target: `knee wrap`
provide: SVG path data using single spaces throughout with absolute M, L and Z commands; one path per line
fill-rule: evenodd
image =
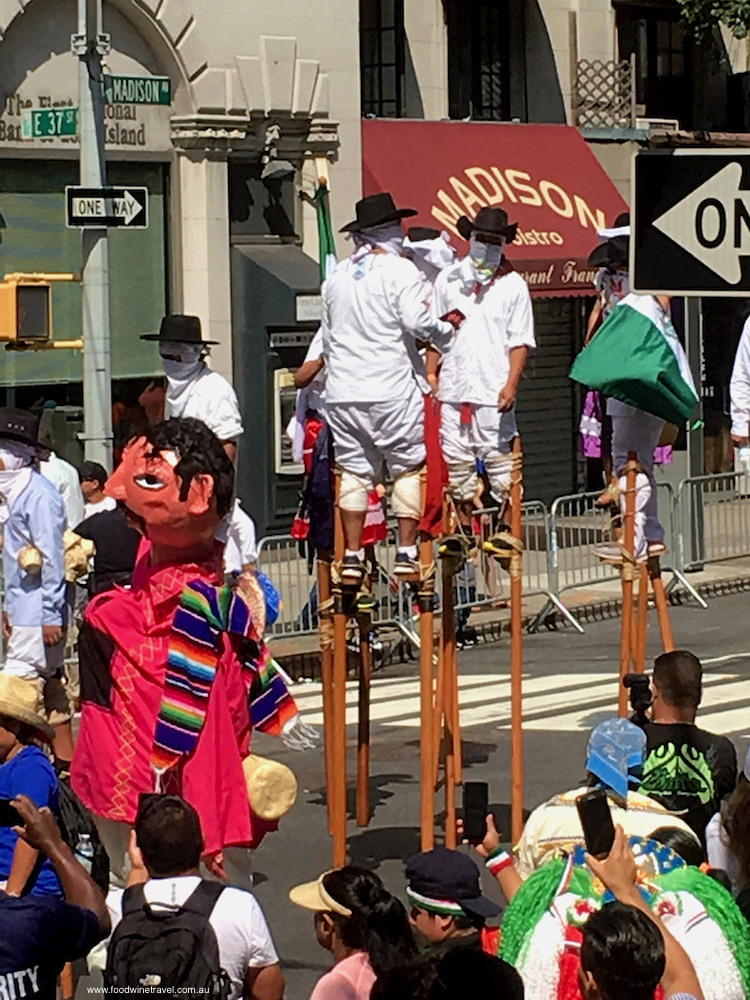
M 507 500 L 510 490 L 512 480 L 513 458 L 511 454 L 497 453 L 484 458 L 485 469 L 490 486 L 491 493 L 499 501 Z
M 339 496 L 339 506 L 341 510 L 364 513 L 367 509 L 368 495 L 374 487 L 372 480 L 344 470 L 341 476 Z
M 398 518 L 410 518 L 419 520 L 422 515 L 422 469 L 417 469 L 402 474 L 395 478 L 392 493 L 392 506 L 393 514 Z
M 471 501 L 477 495 L 479 483 L 475 460 L 473 459 L 460 462 L 446 462 L 449 475 L 449 481 L 453 497 L 457 502 Z

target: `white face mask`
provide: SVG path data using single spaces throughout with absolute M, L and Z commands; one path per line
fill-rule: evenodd
M 160 352 L 165 373 L 168 380 L 168 391 L 167 398 L 170 405 L 171 416 L 181 416 L 187 403 L 192 384 L 203 372 L 206 366 L 203 360 L 206 349 L 201 345 L 166 342 L 160 345 Z
M 18 441 L 7 439 L 0 441 L 0 458 L 5 471 L 11 472 L 20 470 L 31 465 L 36 453 L 33 447 Z
M 478 280 L 483 283 L 489 282 L 494 275 L 502 260 L 505 238 L 498 244 L 490 244 L 482 241 L 475 235 L 471 235 L 469 256 Z
M 352 233 L 352 237 L 357 249 L 352 257 L 355 262 L 360 259 L 372 249 L 377 248 L 393 255 L 401 256 L 405 237 L 401 223 L 397 222 L 364 229 L 358 232 Z

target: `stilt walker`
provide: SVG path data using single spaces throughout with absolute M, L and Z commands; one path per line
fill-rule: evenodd
M 326 409 L 338 469 L 335 602 L 334 611 L 334 846 L 335 864 L 346 862 L 345 715 L 347 593 L 359 591 L 366 574 L 363 534 L 368 498 L 382 474 L 384 462 L 393 477 L 392 510 L 398 522 L 398 546 L 394 574 L 404 580 L 419 579 L 418 525 L 421 517 L 421 470 L 425 461 L 423 397 L 429 390 L 417 341 L 427 342 L 442 350 L 450 346 L 456 323 L 434 319 L 419 270 L 402 255 L 404 236 L 401 220 L 417 213 L 411 209 L 397 209 L 390 194 L 380 193 L 358 201 L 355 219 L 342 229 L 354 240 L 354 254 L 338 264 L 323 285 L 321 325 L 326 372 Z M 363 748 L 359 766 L 362 773 L 366 757 Z

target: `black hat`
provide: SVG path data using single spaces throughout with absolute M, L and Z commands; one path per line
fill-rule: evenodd
M 339 232 L 356 232 L 365 229 L 397 221 L 404 218 L 418 215 L 417 211 L 413 209 L 397 209 L 390 193 L 382 192 L 364 198 L 357 202 L 355 207 L 356 219 L 343 227 Z
M 407 896 L 415 907 L 451 915 L 451 904 L 465 911 L 488 918 L 501 914 L 501 908 L 480 893 L 480 870 L 468 855 L 440 846 L 430 851 L 414 855 L 406 864 Z
M 38 442 L 39 418 L 28 411 L 6 407 L 0 409 L 0 439 L 7 439 L 16 440 L 34 447 L 41 453 L 49 453 L 49 449 Z
M 146 341 L 173 342 L 201 345 L 214 345 L 220 342 L 202 339 L 201 323 L 199 317 L 174 314 L 165 316 L 161 322 L 159 333 L 142 335 L 140 339 Z
M 473 221 L 466 216 L 459 217 L 456 227 L 463 238 L 469 240 L 474 233 L 505 237 L 508 243 L 512 242 L 515 238 L 518 226 L 517 222 L 509 225 L 508 216 L 504 209 L 498 208 L 482 207 Z
M 600 267 L 608 265 L 616 265 L 627 264 L 629 259 L 629 238 L 625 236 L 618 236 L 598 245 L 588 257 L 588 267 Z
M 434 228 L 419 226 L 413 226 L 408 229 L 407 233 L 407 237 L 412 243 L 417 242 L 433 240 L 440 237 L 440 231 Z

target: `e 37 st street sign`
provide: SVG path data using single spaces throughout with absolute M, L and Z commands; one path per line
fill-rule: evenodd
M 635 291 L 694 296 L 750 296 L 750 149 L 677 149 L 642 152 L 636 156 L 634 166 L 631 254 L 631 285 Z

